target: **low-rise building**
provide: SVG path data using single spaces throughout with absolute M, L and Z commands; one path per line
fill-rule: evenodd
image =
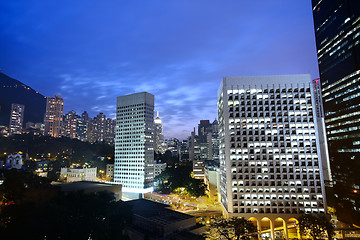
M 196 217 L 194 216 L 171 210 L 169 205 L 159 203 L 144 199 L 138 199 L 126 202 L 132 207 L 133 213 L 133 225 L 127 228 L 126 231 L 130 239 L 136 240 L 153 239 L 197 239 L 200 237 L 195 234 L 202 234 L 205 228 L 196 224 Z
M 114 177 L 114 164 L 107 164 L 106 167 L 106 181 L 112 181 Z
M 117 201 L 121 200 L 122 196 L 122 185 L 118 184 L 110 184 L 98 182 L 78 181 L 80 182 L 73 182 L 56 184 L 57 187 L 58 185 L 61 189 L 61 191 L 66 193 L 69 192 L 83 191 L 85 194 L 94 193 L 105 191 L 108 192 L 113 193 L 116 201 Z
M 60 179 L 64 179 L 67 182 L 88 181 L 94 181 L 96 180 L 97 168 L 89 168 L 78 166 L 80 167 L 70 168 L 61 168 Z
M 211 166 L 207 165 L 205 168 L 205 176 L 204 181 L 208 188 L 209 193 L 209 197 L 211 200 L 220 202 L 220 170 L 218 166 Z
M 17 169 L 21 169 L 23 164 L 22 160 L 23 162 L 22 154 L 9 154 L 7 157 L 5 165 L 5 169 L 13 169 L 13 168 Z
M 158 176 L 159 175 L 166 169 L 167 165 L 166 163 L 154 163 L 154 177 Z

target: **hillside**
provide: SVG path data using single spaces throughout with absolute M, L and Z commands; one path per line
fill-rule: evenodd
M 46 98 L 42 95 L 30 87 L 17 80 L 10 77 L 0 72 L 0 126 L 8 126 L 10 117 L 11 105 L 13 103 L 21 104 L 25 105 L 24 122 L 24 127 L 27 122 L 43 122 L 44 118 L 45 111 L 46 105 Z

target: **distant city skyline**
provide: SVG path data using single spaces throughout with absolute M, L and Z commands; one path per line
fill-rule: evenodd
M 75 111 L 79 113 L 86 111 L 93 117 L 100 112 L 115 119 L 116 97 L 145 91 L 155 95 L 155 111 L 160 111 L 165 139 L 173 137 L 185 140 L 201 119 L 208 119 L 212 121 L 217 118 L 216 93 L 222 77 L 229 76 L 273 75 L 284 74 L 310 74 L 313 79 L 319 77 L 314 36 L 311 1 L 237 1 L 219 2 L 199 1 L 193 2 L 187 1 L 167 2 L 154 0 L 137 2 L 109 1 L 104 2 L 92 1 L 53 1 L 44 3 L 43 1 L 5 1 L 0 4 L 0 31 L 1 45 L 0 68 L 3 73 L 20 81 L 46 96 L 62 95 L 64 102 L 64 112 Z

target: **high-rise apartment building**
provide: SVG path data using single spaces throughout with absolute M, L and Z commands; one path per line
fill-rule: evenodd
M 105 133 L 104 140 L 105 142 L 110 144 L 114 144 L 115 140 L 115 133 L 116 121 L 110 118 L 107 118 L 106 120 L 105 129 Z
M 116 125 L 115 146 L 115 159 L 114 182 L 122 184 L 124 192 L 128 192 L 141 193 L 153 191 L 154 168 L 154 142 L 153 138 L 154 124 L 154 96 L 146 92 L 143 92 L 134 94 L 117 97 Z
M 25 107 L 24 105 L 18 104 L 13 103 L 11 107 L 9 126 L 9 133 L 12 134 L 21 134 L 23 126 L 24 113 Z
M 81 116 L 82 117 L 78 116 L 77 120 L 76 129 L 76 133 L 77 139 L 83 141 L 87 141 L 87 137 L 89 125 L 89 119 L 88 115 L 86 111 L 84 111 Z
M 71 111 L 70 111 L 66 114 L 65 115 L 63 119 L 63 131 L 62 135 L 68 137 L 73 138 L 77 138 L 77 123 L 79 116 L 77 116 L 75 111 L 73 110 Z
M 96 142 L 105 142 L 111 144 L 115 143 L 114 142 L 115 132 L 115 120 L 106 117 L 103 113 L 99 113 L 96 117 L 87 121 L 88 125 L 87 130 L 87 137 L 88 141 L 93 143 Z M 85 116 L 83 116 L 84 120 L 84 122 L 86 121 Z
M 314 23 L 322 92 L 323 103 L 325 115 L 325 120 L 329 149 L 329 155 L 332 162 L 334 180 L 349 186 L 356 184 L 360 185 L 360 176 L 357 172 L 360 166 L 360 62 L 360 1 L 356 0 L 312 0 Z
M 46 109 L 44 122 L 45 126 L 45 135 L 49 135 L 55 137 L 60 137 L 62 132 L 63 115 L 63 111 L 64 103 L 63 98 L 59 95 L 55 95 L 55 97 L 47 97 L 46 100 Z
M 277 225 L 280 221 L 283 233 L 287 235 L 296 231 L 293 219 L 304 213 L 325 213 L 326 205 L 324 180 L 330 179 L 324 141 L 325 136 L 319 134 L 321 121 L 316 119 L 322 115 L 317 115 L 315 92 L 309 75 L 284 75 L 282 76 L 232 77 L 224 77 L 218 92 L 218 104 L 220 151 L 221 202 L 225 212 L 229 216 L 242 216 L 253 221 L 259 226 L 269 226 L 271 238 L 275 239 Z

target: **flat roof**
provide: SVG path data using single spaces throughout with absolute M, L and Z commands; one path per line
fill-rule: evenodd
M 110 188 L 117 187 L 121 187 L 121 185 L 110 184 L 98 182 L 84 181 L 80 181 L 78 182 L 60 183 L 55 184 L 53 185 L 58 186 L 62 189 L 61 190 L 65 192 L 72 191 L 88 190 L 90 189 L 94 190 L 103 188 L 112 187 Z
M 194 218 L 194 216 L 193 216 L 179 212 L 168 209 L 171 206 L 164 204 L 155 202 L 150 200 L 144 199 L 135 199 L 137 200 L 132 200 L 127 202 L 127 204 L 131 205 L 133 209 L 133 213 L 142 217 L 146 218 L 155 222 L 161 225 L 166 225 L 181 221 L 188 219 Z

